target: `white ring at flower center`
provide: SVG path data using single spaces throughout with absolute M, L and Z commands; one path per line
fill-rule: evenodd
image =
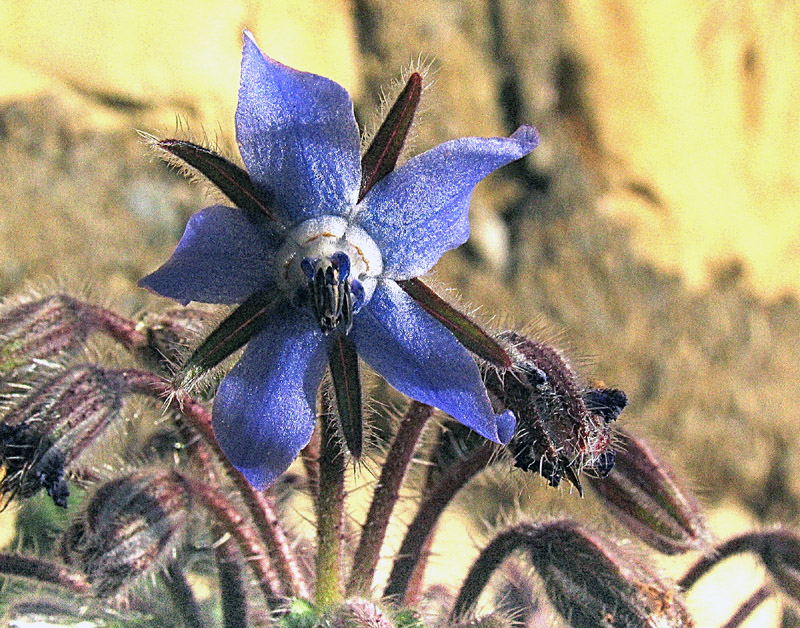
M 376 278 L 383 272 L 382 256 L 374 240 L 363 229 L 347 223 L 346 219 L 336 216 L 320 216 L 303 222 L 290 231 L 275 258 L 275 278 L 278 286 L 287 291 L 294 291 L 307 283 L 307 279 L 300 266 L 301 261 L 305 258 L 328 258 L 337 252 L 344 252 L 350 260 L 350 277 L 361 282 L 364 288 L 364 302 L 369 301 L 377 282 Z

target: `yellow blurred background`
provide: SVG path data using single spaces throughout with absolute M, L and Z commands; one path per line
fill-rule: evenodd
M 188 0 L 1 0 L 0 11 L 0 102 L 4 148 L 0 171 L 0 288 L 7 295 L 28 281 L 56 275 L 83 284 L 132 312 L 146 304 L 134 281 L 170 252 L 187 217 L 205 203 L 200 193 L 156 169 L 132 130 L 208 138 L 232 155 L 242 28 L 251 29 L 264 52 L 287 64 L 336 79 L 352 92 L 360 118 L 369 124 L 380 90 L 410 66 L 430 67 L 433 83 L 417 136 L 418 150 L 459 135 L 508 133 L 510 122 L 520 117 L 539 125 L 544 140 L 519 180 L 496 179 L 475 194 L 471 251 L 479 265 L 444 264 L 440 275 L 473 302 L 519 325 L 538 317 L 596 360 L 588 375 L 627 389 L 634 403 L 623 419 L 640 426 L 684 465 L 712 506 L 719 535 L 775 519 L 770 507 L 752 505 L 756 493 L 779 489 L 787 501 L 781 515 L 796 524 L 798 368 L 797 299 L 800 281 L 800 5 L 790 0 L 609 0 L 428 2 L 361 0 L 236 1 Z M 699 625 L 720 625 L 731 609 L 704 610 L 710 597 L 731 598 L 731 587 L 761 577 L 749 566 L 722 574 L 715 592 L 693 603 Z M 524 209 L 529 189 L 555 201 L 556 210 Z M 746 625 L 775 626 L 774 604 Z M 771 472 L 783 469 L 779 488 L 767 484 Z M 59 163 L 63 151 L 79 162 Z M 562 495 L 559 507 L 569 508 L 571 498 Z M 537 176 L 555 183 L 539 187 Z

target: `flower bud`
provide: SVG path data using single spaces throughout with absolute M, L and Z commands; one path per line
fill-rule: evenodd
M 366 600 L 356 598 L 347 601 L 339 608 L 326 614 L 325 620 L 320 624 L 332 628 L 394 628 L 394 624 L 388 615 L 373 603 Z
M 552 605 L 563 617 L 567 625 L 576 627 L 593 626 L 650 628 L 654 626 L 684 628 L 693 627 L 693 622 L 681 602 L 677 599 L 674 588 L 667 585 L 632 556 L 622 554 L 617 546 L 570 520 L 557 520 L 551 522 L 536 524 L 522 523 L 497 535 L 483 550 L 471 569 L 455 603 L 452 618 L 458 619 L 466 615 L 474 606 L 493 572 L 513 553 L 521 552 L 528 557 L 544 585 L 544 592 Z
M 186 527 L 192 503 L 188 488 L 182 477 L 176 471 L 152 471 L 131 474 L 106 483 L 89 499 L 80 518 L 69 527 L 62 538 L 61 547 L 64 560 L 85 574 L 95 593 L 101 597 L 112 596 L 170 558 L 171 551 L 179 542 Z
M 800 602 L 800 536 L 792 530 L 781 528 L 763 533 L 761 552 L 761 558 L 771 577 L 784 593 L 797 603 Z
M 694 624 L 683 605 L 677 598 L 673 589 L 662 582 L 651 572 L 631 556 L 623 555 L 612 543 L 568 520 L 562 520 L 538 525 L 526 546 L 527 554 L 544 583 L 545 591 L 550 601 L 570 626 L 617 626 L 650 628 L 656 626 L 688 628 Z
M 611 423 L 626 405 L 627 399 L 623 391 L 601 388 L 584 388 L 570 366 L 559 352 L 550 346 L 533 341 L 513 331 L 500 333 L 498 338 L 512 348 L 513 367 L 509 372 L 501 373 L 491 369 L 484 369 L 487 388 L 503 406 L 513 411 L 518 421 L 515 435 L 508 447 L 514 457 L 515 465 L 523 470 L 537 472 L 547 479 L 551 486 L 558 486 L 562 479 L 566 478 L 582 491 L 578 475 L 585 470 L 599 476 L 607 475 L 614 464 L 614 452 L 611 448 Z
M 91 330 L 91 324 L 84 315 L 84 304 L 75 298 L 62 294 L 56 294 L 39 299 L 20 303 L 6 309 L 0 313 L 0 378 L 9 373 L 36 360 L 53 360 L 65 355 L 73 355 L 82 349 Z
M 39 381 L 27 384 L 28 391 L 19 397 L 10 399 L 10 406 L 0 425 L 0 463 L 4 472 L 0 484 L 0 494 L 11 497 L 16 495 L 26 499 L 43 487 L 58 506 L 66 507 L 69 492 L 64 471 L 103 431 L 110 423 L 119 416 L 127 386 L 118 373 L 92 365 L 76 365 L 46 376 Z
M 701 508 L 691 493 L 679 485 L 673 472 L 652 451 L 643 441 L 619 430 L 617 437 L 616 467 L 607 477 L 602 479 L 590 478 L 589 482 L 599 496 L 603 504 L 616 518 L 645 543 L 665 554 L 677 554 L 705 547 L 710 536 Z

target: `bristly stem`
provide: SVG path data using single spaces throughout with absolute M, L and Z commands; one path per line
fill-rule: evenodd
M 743 552 L 761 553 L 764 543 L 763 533 L 755 532 L 750 532 L 730 539 L 717 547 L 712 552 L 698 560 L 676 584 L 683 590 L 688 590 L 704 575 L 720 562 L 730 556 Z
M 251 516 L 255 527 L 264 543 L 269 549 L 269 553 L 281 578 L 293 596 L 310 600 L 310 592 L 285 533 L 279 521 L 274 507 L 270 499 L 255 489 L 237 469 L 232 466 L 220 448 L 214 435 L 210 415 L 204 406 L 183 391 L 177 391 L 167 382 L 156 375 L 144 371 L 126 370 L 128 383 L 134 391 L 162 400 L 168 400 L 169 407 L 185 418 L 211 449 L 240 493 Z
M 191 479 L 184 476 L 184 480 L 192 491 L 192 495 L 198 498 L 220 526 L 232 536 L 239 546 L 241 552 L 247 559 L 247 564 L 254 572 L 259 585 L 268 601 L 284 595 L 283 584 L 273 568 L 266 548 L 254 530 L 232 501 L 227 498 L 219 489 Z
M 772 591 L 769 587 L 765 585 L 756 590 L 737 610 L 721 628 L 737 628 L 765 601 L 772 595 Z
M 171 561 L 167 566 L 162 578 L 175 607 L 180 614 L 187 628 L 205 628 L 200 608 L 193 591 L 177 561 Z
M 370 590 L 391 514 L 398 499 L 399 492 L 423 429 L 435 409 L 414 400 L 410 405 L 400 425 L 384 462 L 379 480 L 375 489 L 370 507 L 353 560 L 353 566 L 347 589 L 348 595 L 367 595 Z
M 31 557 L 12 554 L 0 553 L 0 574 L 26 578 L 41 583 L 54 584 L 68 591 L 78 594 L 88 594 L 92 588 L 83 575 L 72 571 L 61 565 Z
M 221 610 L 224 628 L 245 628 L 247 624 L 247 601 L 245 585 L 239 555 L 234 545 L 227 541 L 215 544 L 215 554 L 219 585 Z M 222 535 L 221 529 L 216 525 L 214 532 L 217 537 Z
M 326 609 L 341 603 L 343 599 L 342 590 L 342 529 L 344 521 L 344 499 L 345 459 L 344 452 L 337 433 L 331 400 L 327 391 L 322 394 L 323 410 L 320 414 L 320 468 L 318 495 L 316 504 L 317 543 L 316 572 L 317 576 L 316 595 L 317 606 L 321 609 Z
M 404 598 L 408 606 L 414 607 L 418 605 L 423 593 L 424 577 L 435 533 L 434 529 L 420 550 L 418 559 L 412 574 L 408 582 Z M 441 424 L 436 423 L 436 444 L 431 453 L 433 457 L 430 461 L 420 495 L 428 495 L 440 478 L 443 470 L 436 460 L 438 451 L 442 440 L 446 435 Z
M 487 441 L 477 448 L 467 458 L 451 465 L 423 501 L 414 519 L 408 528 L 394 564 L 383 597 L 393 598 L 400 603 L 404 603 L 409 581 L 421 556 L 427 540 L 432 533 L 442 513 L 456 494 L 468 481 L 489 464 L 495 452 L 495 445 Z
M 316 500 L 318 493 L 320 468 L 319 470 L 320 454 L 320 430 L 319 425 L 316 425 L 311 438 L 301 452 L 300 456 L 306 472 L 308 488 L 313 499 Z
M 82 303 L 82 313 L 91 323 L 93 329 L 104 332 L 123 346 L 128 351 L 135 354 L 147 347 L 148 343 L 147 335 L 138 329 L 134 322 L 110 310 L 94 304 Z
M 451 620 L 458 621 L 468 614 L 473 608 L 493 573 L 511 553 L 528 545 L 532 534 L 536 532 L 536 527 L 529 524 L 520 524 L 496 536 L 482 551 L 471 567 L 469 572 L 460 589 L 451 614 Z

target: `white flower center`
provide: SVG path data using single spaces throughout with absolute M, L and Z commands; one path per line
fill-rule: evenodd
M 379 248 L 373 240 L 362 228 L 348 224 L 345 218 L 334 216 L 320 216 L 305 221 L 291 230 L 276 256 L 275 263 L 276 281 L 279 287 L 292 293 L 307 284 L 308 280 L 301 267 L 302 260 L 329 258 L 337 252 L 344 252 L 350 260 L 350 278 L 357 280 L 362 284 L 364 291 L 363 303 L 368 302 L 376 286 L 377 278 L 383 271 L 382 257 Z

